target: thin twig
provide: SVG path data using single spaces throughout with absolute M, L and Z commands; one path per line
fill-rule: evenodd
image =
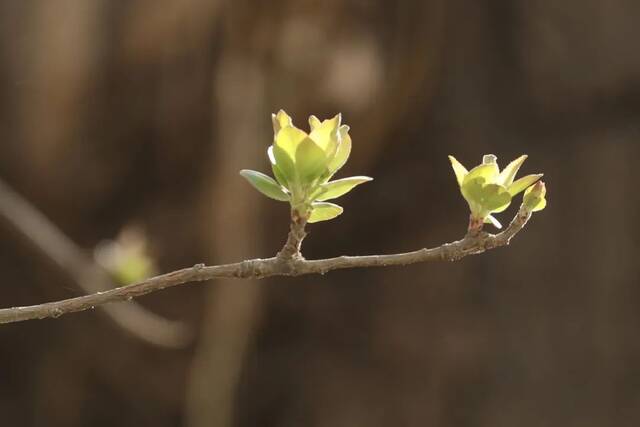
M 77 286 L 87 293 L 92 293 L 113 289 L 114 286 L 107 273 L 99 266 L 79 247 L 38 210 L 0 179 L 0 215 L 45 255 L 73 278 Z M 104 307 L 105 313 L 120 327 L 131 334 L 143 340 L 162 347 L 183 347 L 191 334 L 185 325 L 180 322 L 171 321 L 151 312 L 136 303 L 135 305 L 117 305 Z
M 259 279 L 275 276 L 294 276 L 310 274 L 324 274 L 330 271 L 340 269 L 405 265 L 438 260 L 455 261 L 469 255 L 478 254 L 497 247 L 508 245 L 510 241 L 525 225 L 532 214 L 522 206 L 506 230 L 495 235 L 483 232 L 476 234 L 469 234 L 463 239 L 431 249 L 426 248 L 406 253 L 383 255 L 357 256 L 342 256 L 334 258 L 315 260 L 306 260 L 302 258 L 294 258 L 287 260 L 277 257 L 248 260 L 236 263 L 214 266 L 206 266 L 202 264 L 154 277 L 138 283 L 90 295 L 32 306 L 8 308 L 0 310 L 0 323 L 7 323 L 60 316 L 68 313 L 81 311 L 112 302 L 125 301 L 156 291 L 185 283 L 222 278 L 252 278 Z

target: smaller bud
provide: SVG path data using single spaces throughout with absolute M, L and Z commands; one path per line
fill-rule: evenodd
M 546 193 L 546 187 L 544 181 L 538 181 L 537 183 L 529 187 L 525 192 L 523 198 L 523 205 L 526 210 L 530 212 L 536 212 L 544 209 L 546 205 L 546 201 L 545 197 Z
M 105 241 L 100 243 L 94 250 L 94 258 L 99 265 L 106 270 L 118 285 L 127 285 L 138 282 L 151 276 L 157 274 L 157 270 L 155 260 L 148 254 L 148 245 L 146 235 L 140 230 L 131 226 L 126 226 L 119 234 L 116 240 Z

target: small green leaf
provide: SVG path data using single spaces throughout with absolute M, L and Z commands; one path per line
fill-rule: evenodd
M 509 193 L 514 196 L 523 191 L 529 187 L 541 178 L 544 174 L 531 174 L 533 175 L 528 175 L 517 180 L 511 184 L 508 188 Z
M 290 185 L 295 182 L 297 182 L 297 177 L 295 165 L 293 160 L 285 150 L 274 144 L 272 149 L 272 153 L 275 160 L 275 164 L 278 168 L 281 173 L 281 175 L 278 179 L 282 178 Z
M 273 173 L 277 181 L 285 188 L 289 189 L 289 185 L 285 175 L 277 165 L 275 157 L 273 153 L 274 146 L 270 146 L 267 151 L 268 157 L 271 163 Z
M 273 145 L 280 148 L 289 155 L 289 156 L 293 161 L 295 159 L 297 148 L 307 138 L 307 134 L 301 130 L 295 127 L 282 127 L 277 134 Z
M 244 177 L 255 188 L 266 196 L 279 201 L 289 201 L 289 195 L 285 193 L 280 185 L 270 177 L 260 172 L 249 170 L 241 170 L 240 175 Z
M 322 191 L 316 200 L 323 201 L 334 199 L 347 193 L 358 185 L 372 180 L 373 178 L 362 176 L 355 176 L 329 182 L 321 185 L 321 189 Z
M 334 218 L 338 216 L 343 212 L 343 208 L 338 205 L 332 203 L 324 202 L 313 202 L 312 205 L 312 211 L 310 216 L 307 222 L 312 223 L 329 220 Z
M 277 114 L 272 114 L 272 120 L 274 132 L 274 136 L 278 134 L 279 130 L 285 127 L 292 127 L 293 125 L 291 117 L 287 115 L 286 111 L 280 109 Z
M 466 185 L 466 183 L 478 178 L 483 178 L 485 183 L 491 183 L 495 182 L 495 180 L 499 173 L 499 169 L 497 163 L 489 163 L 485 164 L 482 164 L 475 167 L 464 177 L 462 185 Z
M 341 140 L 337 148 L 334 156 L 329 161 L 328 165 L 329 175 L 332 176 L 345 164 L 348 159 L 350 155 L 352 144 L 351 138 L 348 133 L 349 131 L 349 126 L 345 125 L 341 125 L 339 129 Z
M 511 196 L 505 187 L 495 184 L 490 184 L 483 186 L 482 191 L 483 196 L 482 205 L 489 212 L 496 212 L 496 213 L 504 211 L 509 205 L 511 201 Z
M 321 126 L 322 122 L 314 115 L 311 115 L 309 118 L 309 123 L 311 131 L 312 131 L 318 127 Z
M 480 177 L 472 180 L 465 180 L 464 184 L 459 188 L 464 198 L 468 203 L 472 213 L 479 214 L 483 211 L 481 204 L 483 196 L 482 193 L 482 187 L 484 183 L 485 179 Z
M 468 173 L 468 170 L 454 157 L 450 155 L 448 157 L 450 161 L 455 175 L 458 183 L 461 186 L 463 182 L 464 178 Z
M 295 165 L 302 183 L 308 184 L 320 176 L 327 169 L 327 159 L 324 152 L 314 141 L 309 138 L 305 138 L 298 146 L 296 153 Z
M 341 114 L 339 113 L 331 119 L 325 120 L 321 122 L 314 116 L 309 117 L 309 121 L 311 129 L 309 136 L 323 151 L 328 152 L 335 151 L 335 145 L 337 144 L 337 140 L 341 119 Z
M 280 185 L 289 190 L 290 190 L 288 181 L 287 181 L 286 177 L 280 169 L 276 164 L 272 164 L 272 171 L 276 179 Z
M 484 184 L 484 178 L 479 177 L 469 181 L 465 178 L 464 183 L 461 189 L 462 194 L 469 204 L 471 211 L 475 214 L 481 217 L 485 217 L 488 213 L 495 212 L 500 212 L 506 209 L 509 205 L 511 201 L 511 196 L 505 187 L 495 184 Z
M 527 155 L 523 155 L 508 164 L 500 173 L 497 182 L 505 187 L 509 187 L 513 183 L 515 176 L 522 165 L 528 156 Z

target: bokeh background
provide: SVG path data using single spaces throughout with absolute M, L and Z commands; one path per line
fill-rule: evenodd
M 133 227 L 141 232 L 159 271 L 273 255 L 283 244 L 288 227 L 287 206 L 262 197 L 237 175 L 240 168 L 269 169 L 265 151 L 272 138 L 270 114 L 284 107 L 301 127 L 310 113 L 325 118 L 340 112 L 352 129 L 354 153 L 341 175 L 366 174 L 376 179 L 341 199 L 346 212 L 334 221 L 313 225 L 303 248 L 307 258 L 405 251 L 458 239 L 466 232 L 467 211 L 445 155 L 452 154 L 471 167 L 484 153 L 496 153 L 503 164 L 523 153 L 530 154 L 523 173 L 545 172 L 549 204 L 508 247 L 457 262 L 383 269 L 334 272 L 325 276 L 192 284 L 141 297 L 138 308 L 167 321 L 167 329 L 145 331 L 147 324 L 123 317 L 118 324 L 101 310 L 0 327 L 0 411 L 3 426 L 222 426 L 434 426 L 449 427 L 636 426 L 640 421 L 639 179 L 635 169 L 640 153 L 640 3 L 636 0 L 425 0 L 421 1 L 307 0 L 130 0 L 5 0 L 0 3 L 0 178 L 42 212 L 90 259 L 96 246 Z M 3 307 L 32 304 L 84 294 L 73 275 L 3 218 L 0 222 L 0 300 Z M 176 328 L 180 321 L 181 334 L 161 338 Z M 499 216 L 506 223 L 516 207 Z

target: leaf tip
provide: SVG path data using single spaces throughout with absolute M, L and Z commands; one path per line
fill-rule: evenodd
M 469 172 L 454 156 L 450 155 L 448 157 L 449 159 L 458 183 L 461 187 L 462 186 L 464 178 Z

